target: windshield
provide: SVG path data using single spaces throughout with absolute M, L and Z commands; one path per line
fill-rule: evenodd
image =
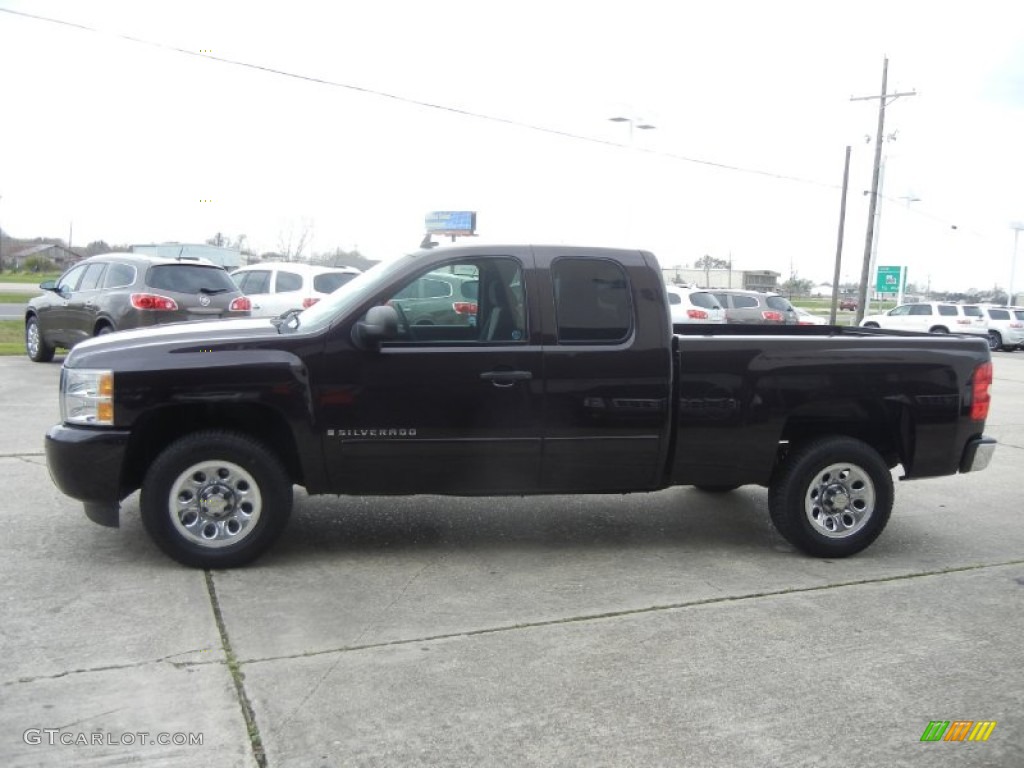
M 396 259 L 379 263 L 365 272 L 358 275 L 300 314 L 298 328 L 299 332 L 309 332 L 322 329 L 330 325 L 336 318 L 345 314 L 373 295 L 380 285 L 387 283 L 393 274 L 406 268 L 411 260 L 423 257 L 423 252 L 418 252 Z

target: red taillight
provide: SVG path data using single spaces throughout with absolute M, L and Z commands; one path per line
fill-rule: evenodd
M 476 315 L 478 310 L 477 304 L 473 302 L 453 302 L 453 309 L 457 315 Z
M 993 369 L 991 361 L 981 365 L 975 370 L 972 387 L 972 402 L 970 415 L 972 420 L 981 421 L 987 418 L 991 399 L 989 390 L 993 380 Z
M 699 309 L 687 309 L 687 317 L 692 320 L 707 320 L 709 316 L 707 312 L 703 310 Z
M 319 297 L 308 297 L 302 300 L 302 307 L 305 309 L 311 307 L 319 301 Z
M 142 310 L 167 311 L 173 311 L 178 309 L 177 303 L 171 298 L 153 294 L 147 294 L 133 293 L 130 298 L 131 304 L 134 308 Z
M 229 311 L 251 311 L 252 306 L 249 297 L 242 296 L 233 300 L 229 306 Z
M 781 312 L 775 311 L 763 311 L 762 316 L 765 321 L 772 322 L 784 322 L 784 316 Z

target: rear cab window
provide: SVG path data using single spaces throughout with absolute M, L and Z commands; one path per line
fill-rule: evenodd
M 633 315 L 628 277 L 622 266 L 612 260 L 569 257 L 561 257 L 553 263 L 551 269 L 555 303 L 558 343 L 567 344 L 620 343 L 629 339 L 633 329 Z

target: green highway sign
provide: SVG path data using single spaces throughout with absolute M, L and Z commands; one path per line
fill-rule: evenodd
M 906 271 L 904 267 L 896 266 L 877 266 L 876 292 L 881 293 L 898 293 L 905 283 L 906 277 Z

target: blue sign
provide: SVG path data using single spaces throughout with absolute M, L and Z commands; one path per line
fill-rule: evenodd
M 475 233 L 476 221 L 476 212 L 470 211 L 435 211 L 427 214 L 425 218 L 426 229 L 427 233 L 455 235 L 471 235 Z

